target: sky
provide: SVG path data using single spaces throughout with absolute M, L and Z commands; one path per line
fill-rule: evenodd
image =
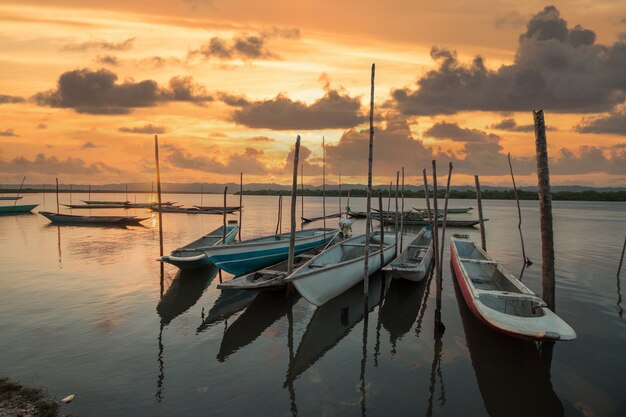
M 511 185 L 507 156 L 509 152 L 519 185 L 536 185 L 533 109 L 545 110 L 552 184 L 562 185 L 626 186 L 626 3 L 622 0 L 567 0 L 556 3 L 476 0 L 437 2 L 417 0 L 358 1 L 146 0 L 25 0 L 0 2 L 0 183 L 19 183 L 24 175 L 29 183 L 89 183 L 150 182 L 154 176 L 154 134 L 159 136 L 162 179 L 167 182 L 237 182 L 242 171 L 246 182 L 287 184 L 291 182 L 295 136 L 303 137 L 300 158 L 308 183 L 320 184 L 325 138 L 327 183 L 365 183 L 367 172 L 371 64 L 376 64 L 375 90 L 374 184 L 391 182 L 403 166 L 409 183 L 421 183 L 422 172 L 436 158 L 442 179 L 450 162 L 454 163 L 453 185 L 471 184 L 476 174 L 484 184 Z

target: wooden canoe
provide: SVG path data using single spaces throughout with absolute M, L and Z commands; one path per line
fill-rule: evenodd
M 226 228 L 226 236 L 225 243 L 223 238 L 224 228 L 225 227 L 221 226 L 211 232 L 188 244 L 180 248 L 173 250 L 170 255 L 162 256 L 159 260 L 176 266 L 182 270 L 191 270 L 201 268 L 211 264 L 211 262 L 204 252 L 205 248 L 223 244 L 230 244 L 234 242 L 237 236 L 239 228 L 236 220 L 234 223 L 229 222 Z
M 239 206 L 228 206 L 225 208 L 222 206 L 207 206 L 195 205 L 194 207 L 200 210 L 206 211 L 219 212 L 220 214 L 226 211 L 226 213 L 233 213 L 240 210 L 242 208 Z
M 330 214 L 325 216 L 313 217 L 301 217 L 302 224 L 303 223 L 309 223 L 322 220 L 325 219 L 338 218 L 342 216 L 342 213 L 333 213 L 335 214 Z
M 420 231 L 416 237 L 402 253 L 382 270 L 391 272 L 393 277 L 403 278 L 412 281 L 419 282 L 426 276 L 430 267 L 433 255 L 433 248 L 432 231 L 430 226 L 425 226 Z
M 21 196 L 0 196 L 0 201 L 14 201 L 24 198 Z
M 464 208 L 448 208 L 447 211 L 448 214 L 456 214 L 467 213 L 473 209 L 472 207 L 468 207 Z M 419 208 L 413 207 L 413 211 L 414 210 L 418 212 L 427 212 L 427 209 L 423 208 Z M 442 208 L 441 208 L 437 210 L 440 212 L 444 212 Z
M 35 204 L 31 205 L 26 205 L 4 206 L 0 206 L 0 215 L 10 215 L 30 213 L 32 210 L 38 206 L 38 204 Z
M 477 225 L 481 222 L 478 220 L 466 220 L 446 219 L 446 227 L 472 227 Z M 425 226 L 429 225 L 429 221 L 426 219 L 420 219 L 410 220 L 404 219 L 404 226 Z M 392 218 L 387 218 L 383 220 L 385 225 L 394 225 L 396 221 Z M 443 224 L 443 219 L 439 218 L 437 224 L 440 228 Z M 490 219 L 484 219 L 485 222 Z
M 453 236 L 450 243 L 451 257 L 455 278 L 461 290 L 464 299 L 471 312 L 486 325 L 495 330 L 509 336 L 537 340 L 573 340 L 577 335 L 570 326 L 548 308 L 543 300 L 537 296 L 520 281 L 507 271 L 471 240 L 461 237 Z
M 132 216 L 84 216 L 60 214 L 42 211 L 38 213 L 49 219 L 52 223 L 57 224 L 80 225 L 114 225 L 118 226 L 139 225 L 141 221 L 148 219 L 146 218 L 140 218 Z
M 320 306 L 359 283 L 363 278 L 365 254 L 365 235 L 360 235 L 337 243 L 306 263 L 292 274 L 284 279 L 293 284 L 301 295 L 308 301 L 316 306 Z M 368 243 L 369 247 L 368 260 L 370 274 L 376 272 L 392 259 L 395 253 L 395 234 L 384 234 L 383 253 L 384 262 L 381 263 L 380 248 L 380 231 L 371 235 Z

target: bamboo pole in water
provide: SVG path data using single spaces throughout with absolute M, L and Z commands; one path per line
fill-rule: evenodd
M 43 204 L 45 208 L 46 202 L 46 187 L 45 189 L 46 185 L 44 184 L 42 184 L 43 196 Z
M 547 146 L 546 130 L 543 110 L 533 111 L 534 118 L 538 185 L 542 250 L 542 297 L 551 310 L 555 311 L 555 269 L 553 233 L 552 206 L 552 198 L 550 186 L 550 179 Z
M 129 201 L 128 196 L 128 185 L 126 182 L 125 187 L 125 201 Z
M 339 194 L 338 198 L 339 214 L 339 218 L 341 219 L 342 208 L 341 199 L 341 173 L 339 173 L 338 193 Z
M 453 166 L 452 162 L 450 162 L 449 165 L 448 179 L 447 179 L 445 199 L 444 206 L 444 215 L 442 225 L 441 243 L 440 248 L 440 252 L 439 259 L 443 261 L 443 257 L 445 245 L 445 236 L 447 219 L 448 205 L 450 185 Z M 441 282 L 442 278 L 442 266 L 438 270 L 438 278 Z
M 371 199 L 372 177 L 373 146 L 374 134 L 374 128 L 373 124 L 374 114 L 374 91 L 375 69 L 375 64 L 372 63 L 371 72 L 370 112 L 369 119 L 370 126 L 369 131 L 368 169 L 368 177 L 366 197 L 366 227 L 365 236 L 364 259 L 364 286 L 365 308 L 367 309 L 368 304 L 367 300 L 369 289 L 369 245 L 371 221 Z M 364 315 L 367 319 L 367 314 Z
M 291 196 L 291 211 L 290 209 L 291 222 L 289 246 L 288 257 L 288 276 L 293 272 L 293 269 L 295 250 L 296 216 L 297 186 L 298 169 L 300 145 L 300 137 L 298 134 L 296 141 L 294 155 L 294 163 Z
M 227 185 L 224 189 L 223 198 L 223 235 L 222 244 L 226 244 L 226 238 L 227 230 L 226 232 L 227 226 L 226 216 L 227 200 L 227 193 L 228 187 Z
M 238 237 L 241 242 L 242 217 L 243 205 L 243 172 L 240 172 L 240 190 L 239 207 L 240 205 L 239 212 L 239 226 Z
M 384 265 L 384 217 L 385 215 L 383 211 L 382 194 L 380 190 L 378 192 L 379 207 L 380 225 L 380 231 L 381 235 L 380 240 L 380 249 L 381 267 L 385 266 Z
M 162 212 L 162 205 L 161 186 L 160 171 L 159 158 L 158 135 L 155 135 L 154 139 L 155 149 L 156 176 L 157 188 L 158 217 L 159 225 L 159 236 L 160 252 L 160 256 L 163 256 L 164 253 L 163 248 L 163 235 Z
M 388 198 L 388 203 L 387 210 L 388 214 L 390 212 L 391 204 L 391 199 L 393 183 L 392 180 L 389 185 Z
M 304 173 L 303 164 L 301 164 L 301 230 L 305 229 L 304 228 L 304 220 L 303 222 L 304 214 Z
M 526 257 L 525 248 L 522 231 L 521 224 L 522 226 L 522 220 L 520 204 L 513 171 L 510 151 L 508 154 L 508 162 L 513 185 L 514 193 L 516 200 L 518 215 L 518 227 L 522 249 L 522 252 L 524 265 L 529 265 L 533 263 Z
M 434 226 L 432 231 L 433 237 L 434 252 L 435 264 L 436 272 L 441 266 L 441 260 L 439 257 L 439 251 L 438 216 L 437 181 L 436 160 L 432 160 L 433 178 L 433 224 Z M 437 280 L 437 285 L 438 305 L 440 302 L 440 288 L 441 283 Z
M 405 176 L 404 167 L 402 167 L 402 178 L 401 199 L 401 212 L 402 214 L 400 218 L 400 253 L 403 249 L 403 245 L 404 225 L 404 215 L 405 207 L 404 203 L 405 181 Z
M 17 193 L 16 199 L 14 201 L 14 205 L 15 207 L 18 200 L 24 183 L 26 176 L 24 176 L 20 186 Z
M 430 194 L 428 189 L 427 170 L 423 168 L 423 179 L 424 183 L 425 197 L 427 209 L 428 220 L 430 224 L 431 228 L 433 228 L 434 230 L 435 225 L 434 225 L 431 212 L 430 199 Z
M 322 186 L 323 202 L 323 221 L 324 235 L 324 239 L 326 239 L 326 174 L 325 176 L 326 170 L 326 157 L 325 144 L 325 140 L 324 136 L 322 141 L 323 159 L 323 182 Z
M 202 208 L 203 204 L 203 184 L 201 184 L 201 200 L 200 205 Z
M 486 235 L 484 225 L 484 220 L 483 216 L 481 196 L 479 176 L 475 174 L 475 186 L 477 197 L 477 202 L 479 218 L 480 229 L 481 237 L 481 246 L 483 250 L 487 251 L 486 239 Z
M 74 185 L 70 184 L 70 188 L 69 192 L 70 196 L 70 206 L 72 203 L 72 196 L 73 186 Z
M 56 200 L 57 214 L 59 214 L 59 189 L 58 178 L 55 178 L 56 184 Z
M 89 185 L 88 188 L 88 199 L 90 202 L 91 198 L 91 185 Z
M 279 194 L 278 199 L 278 206 L 277 223 L 276 230 L 275 234 L 278 235 L 280 230 L 281 232 L 282 230 L 281 225 L 282 215 L 281 210 L 282 212 L 282 195 Z
M 399 208 L 398 203 L 399 183 L 399 179 L 400 171 L 397 171 L 396 179 L 395 202 L 395 211 L 394 222 L 395 244 L 396 242 L 395 249 L 395 257 L 397 257 L 398 253 L 398 224 Z

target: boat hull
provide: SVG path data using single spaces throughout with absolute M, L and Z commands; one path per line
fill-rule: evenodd
M 33 204 L 35 205 L 26 205 L 4 206 L 0 206 L 0 215 L 9 215 L 29 213 L 35 208 L 39 205 L 37 204 Z
M 141 221 L 146 220 L 146 218 L 142 218 L 118 216 L 86 216 L 66 215 L 40 211 L 39 213 L 55 224 L 82 225 L 108 225 L 117 226 L 138 225 Z
M 204 252 L 192 251 L 186 251 L 183 247 L 182 250 L 178 250 L 169 255 L 164 256 L 159 259 L 162 261 L 171 264 L 182 270 L 193 270 L 203 268 L 212 264 L 211 260 L 209 258 Z M 225 242 L 227 245 L 232 244 L 235 240 L 239 230 L 238 226 L 231 227 L 226 236 Z M 212 245 L 217 245 L 221 244 L 221 239 L 219 239 Z

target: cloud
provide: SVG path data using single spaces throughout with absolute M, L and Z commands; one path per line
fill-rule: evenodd
M 200 105 L 214 99 L 207 94 L 203 87 L 194 84 L 191 77 L 172 77 L 167 88 L 161 88 L 154 80 L 147 80 L 136 82 L 130 78 L 121 83 L 117 83 L 117 75 L 109 70 L 103 69 L 95 71 L 85 69 L 65 72 L 60 76 L 55 89 L 36 94 L 33 98 L 36 103 L 40 105 L 58 108 L 70 108 L 79 113 L 85 113 L 99 115 L 112 115 L 127 114 L 136 108 L 156 106 L 159 102 L 177 101 L 190 102 Z
M 162 134 L 167 132 L 169 130 L 163 126 L 158 126 L 150 124 L 146 124 L 146 125 L 138 127 L 122 127 L 118 129 L 120 132 L 138 134 Z
M 480 130 L 474 129 L 462 128 L 456 123 L 439 122 L 434 125 L 424 133 L 427 136 L 440 139 L 447 139 L 460 142 L 477 142 L 496 141 L 501 138 L 497 135 L 488 133 Z
M 301 36 L 301 31 L 296 28 L 282 28 L 272 27 L 271 30 L 262 32 L 262 36 L 268 38 L 274 37 L 278 37 L 288 39 L 299 39 Z
M 0 94 L 0 104 L 8 104 L 21 103 L 25 101 L 24 97 L 15 96 Z
M 44 123 L 40 123 L 36 126 L 37 128 L 38 129 L 47 129 L 48 125 Z
M 247 60 L 259 59 L 270 60 L 278 59 L 278 56 L 267 49 L 266 45 L 267 37 L 260 35 L 238 36 L 230 40 L 225 40 L 218 37 L 213 37 L 206 43 L 196 50 L 191 50 L 188 54 L 188 58 L 198 57 L 207 60 L 213 59 L 226 60 L 238 59 Z
M 294 101 L 283 94 L 278 94 L 275 98 L 257 101 L 250 101 L 245 98 L 222 93 L 218 94 L 218 98 L 226 104 L 233 107 L 239 107 L 231 115 L 231 120 L 238 124 L 253 128 L 266 128 L 274 130 L 312 130 L 354 127 L 367 119 L 362 112 L 359 98 L 350 96 L 337 90 L 328 89 L 323 97 L 309 105 L 301 101 Z
M 510 28 L 516 29 L 524 24 L 525 19 L 519 11 L 513 10 L 507 13 L 498 15 L 494 20 L 494 26 L 499 29 Z
M 7 129 L 5 130 L 0 130 L 0 137 L 16 137 L 18 136 L 14 131 L 13 129 Z
M 317 163 L 313 163 L 311 159 L 312 152 L 309 148 L 302 144 L 301 143 L 299 157 L 299 164 L 298 168 L 299 170 L 303 167 L 305 175 L 322 175 L 323 171 L 321 158 L 316 161 Z M 293 163 L 295 151 L 295 145 L 292 145 L 289 152 L 286 157 L 285 162 L 282 166 L 274 171 L 278 174 L 293 174 Z M 300 170 L 298 174 L 301 174 Z
M 243 152 L 230 155 L 227 162 L 220 161 L 212 157 L 203 156 L 194 156 L 187 151 L 179 147 L 173 145 L 163 146 L 167 153 L 166 160 L 175 167 L 179 168 L 211 173 L 222 174 L 237 174 L 244 170 L 247 175 L 262 175 L 267 173 L 268 171 L 262 160 L 264 155 L 263 151 L 250 147 L 246 147 Z
M 170 57 L 153 56 L 149 57 L 142 58 L 137 61 L 139 66 L 145 67 L 146 66 L 150 66 L 158 68 L 168 65 L 176 65 L 181 63 L 180 59 L 176 57 Z
M 100 56 L 100 55 L 95 58 L 96 63 L 103 65 L 115 66 L 119 66 L 119 61 L 117 57 L 112 55 L 104 55 Z
M 67 51 L 85 51 L 95 49 L 99 50 L 120 51 L 126 51 L 132 49 L 135 38 L 130 38 L 120 42 L 111 42 L 101 39 L 95 39 L 80 43 L 71 43 L 63 46 L 60 50 Z
M 499 130 L 514 132 L 534 132 L 534 125 L 532 124 L 522 125 L 518 125 L 514 118 L 508 118 L 502 120 L 499 122 L 489 126 L 489 128 Z M 545 128 L 550 131 L 551 130 L 555 130 L 557 129 L 550 127 Z
M 85 142 L 81 147 L 81 149 L 93 149 L 97 147 L 96 145 L 91 142 Z
M 621 109 L 617 109 L 611 112 L 607 116 L 603 116 L 591 119 L 584 119 L 580 124 L 575 127 L 575 130 L 581 133 L 591 133 L 610 134 L 626 136 L 626 106 Z
M 62 174 L 81 175 L 112 173 L 119 174 L 121 171 L 103 163 L 99 163 L 87 164 L 83 159 L 69 157 L 64 160 L 59 159 L 55 156 L 47 157 L 43 154 L 38 154 L 32 161 L 22 156 L 17 157 L 10 161 L 0 161 L 0 172 L 5 173 L 23 174 L 30 173 L 38 173 L 54 175 Z
M 555 112 L 582 113 L 594 113 L 608 110 L 616 104 L 624 101 L 626 94 L 626 41 L 620 38 L 611 46 L 596 44 L 596 33 L 577 25 L 570 29 L 554 6 L 547 6 L 527 23 L 527 30 L 519 38 L 519 44 L 513 63 L 492 71 L 487 68 L 482 57 L 476 56 L 470 64 L 459 63 L 456 52 L 435 46 L 431 50 L 431 56 L 437 63 L 437 68 L 428 72 L 417 80 L 417 88 L 404 88 L 392 90 L 392 102 L 404 115 L 421 115 L 452 114 L 464 111 L 529 111 L 540 107 Z
M 255 136 L 257 137 L 252 137 L 247 139 L 247 141 L 254 142 L 274 142 L 277 140 L 268 137 L 262 136 Z

